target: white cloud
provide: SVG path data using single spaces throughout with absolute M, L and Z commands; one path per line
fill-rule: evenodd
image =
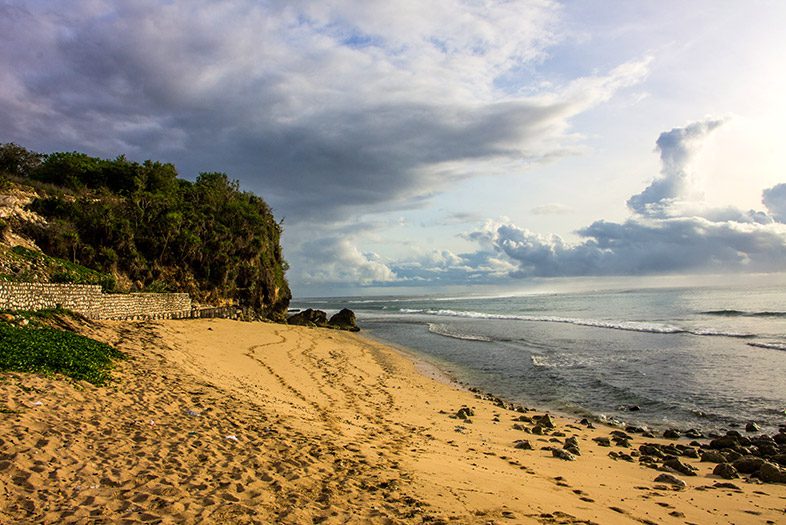
M 695 153 L 708 133 L 721 124 L 719 120 L 708 119 L 662 133 L 657 142 L 662 164 L 661 176 L 627 202 L 635 216 L 622 223 L 599 220 L 577 232 L 585 241 L 571 244 L 556 235 L 541 235 L 509 223 L 489 221 L 480 229 L 465 235 L 466 239 L 480 243 L 480 254 L 495 250 L 517 265 L 513 277 L 549 276 L 630 275 L 738 271 L 762 272 L 783 271 L 786 267 L 786 226 L 783 222 L 786 209 L 786 184 L 780 184 L 764 191 L 763 201 L 770 212 L 711 207 L 699 200 L 690 183 L 689 165 Z

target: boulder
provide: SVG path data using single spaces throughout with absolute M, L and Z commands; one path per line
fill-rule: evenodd
M 755 422 L 752 421 L 747 423 L 745 428 L 746 432 L 747 432 L 751 433 L 760 431 L 760 429 L 759 425 Z
M 462 407 L 457 411 L 456 416 L 459 419 L 465 420 L 475 415 L 474 410 L 468 407 Z
M 695 429 L 690 429 L 685 432 L 685 436 L 690 439 L 700 439 L 704 438 L 704 435 L 699 431 Z
M 695 469 L 691 466 L 681 462 L 679 459 L 673 458 L 665 461 L 663 463 L 664 466 L 669 468 L 684 475 L 691 476 L 696 476 Z
M 701 461 L 706 462 L 722 464 L 727 462 L 727 457 L 720 452 L 714 451 L 702 451 L 701 456 Z
M 539 417 L 535 416 L 538 425 L 545 428 L 554 428 L 555 426 L 553 421 L 549 414 L 546 414 Z
M 739 477 L 739 474 L 737 470 L 732 464 L 726 463 L 720 463 L 713 469 L 713 474 L 725 479 L 734 479 Z
M 740 472 L 747 474 L 752 474 L 758 471 L 764 463 L 765 463 L 763 459 L 753 456 L 745 456 L 738 459 L 733 462 L 734 467 Z
M 737 449 L 739 446 L 739 439 L 735 436 L 726 436 L 711 440 L 709 444 L 709 448 L 716 450 L 729 449 Z
M 677 430 L 673 429 L 668 429 L 663 433 L 663 437 L 667 439 L 676 439 L 680 438 L 680 434 Z
M 287 319 L 287 324 L 302 326 L 319 326 L 324 327 L 327 323 L 327 315 L 324 311 L 311 309 L 309 308 L 293 315 Z
M 524 450 L 532 450 L 533 448 L 529 441 L 527 440 L 517 440 L 514 444 L 514 448 Z
M 758 474 L 759 479 L 767 483 L 786 483 L 786 471 L 768 462 L 764 462 L 759 469 Z
M 552 448 L 552 455 L 557 458 L 567 461 L 575 461 L 575 456 L 568 451 L 563 449 L 556 448 Z
M 356 318 L 354 312 L 351 310 L 345 308 L 340 311 L 331 317 L 327 323 L 329 327 L 334 328 L 356 332 L 360 330 L 356 323 Z
M 610 447 L 611 445 L 610 439 L 607 437 L 596 437 L 592 439 L 600 446 L 605 447 Z

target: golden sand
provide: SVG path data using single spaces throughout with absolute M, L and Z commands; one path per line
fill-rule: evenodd
M 117 346 L 132 358 L 118 365 L 112 385 L 100 387 L 21 374 L 0 375 L 0 491 L 0 523 L 328 523 L 497 523 L 696 523 L 786 523 L 786 485 L 734 480 L 735 489 L 714 486 L 723 480 L 711 475 L 713 464 L 686 460 L 697 468 L 698 477 L 681 477 L 688 485 L 680 491 L 653 480 L 660 472 L 608 456 L 609 451 L 631 452 L 627 449 L 599 447 L 591 438 L 610 435 L 611 428 L 588 429 L 569 418 L 555 417 L 558 432 L 577 437 L 582 455 L 572 462 L 555 458 L 544 447 L 562 445 L 512 428 L 519 414 L 421 373 L 410 358 L 391 348 L 348 333 L 271 324 L 213 320 L 124 323 L 108 322 L 86 326 L 86 334 Z M 472 407 L 471 424 L 452 417 L 461 406 Z M 514 449 L 514 441 L 527 438 L 535 450 Z M 634 437 L 632 449 L 646 441 L 661 441 Z

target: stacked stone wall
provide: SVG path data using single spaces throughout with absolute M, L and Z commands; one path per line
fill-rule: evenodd
M 88 285 L 36 283 L 0 282 L 0 309 L 34 311 L 61 307 L 95 319 L 139 319 L 184 318 L 192 316 L 190 296 L 184 293 L 155 293 L 103 294 L 99 285 Z

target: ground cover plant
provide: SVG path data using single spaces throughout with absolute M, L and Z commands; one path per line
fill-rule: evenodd
M 32 372 L 46 374 L 61 374 L 75 380 L 83 380 L 96 385 L 105 385 L 109 380 L 114 360 L 126 358 L 123 353 L 109 345 L 69 331 L 57 329 L 44 324 L 40 321 L 57 314 L 50 312 L 43 312 L 25 326 L 18 322 L 26 317 L 10 314 L 3 314 L 13 321 L 0 321 L 0 371 Z

